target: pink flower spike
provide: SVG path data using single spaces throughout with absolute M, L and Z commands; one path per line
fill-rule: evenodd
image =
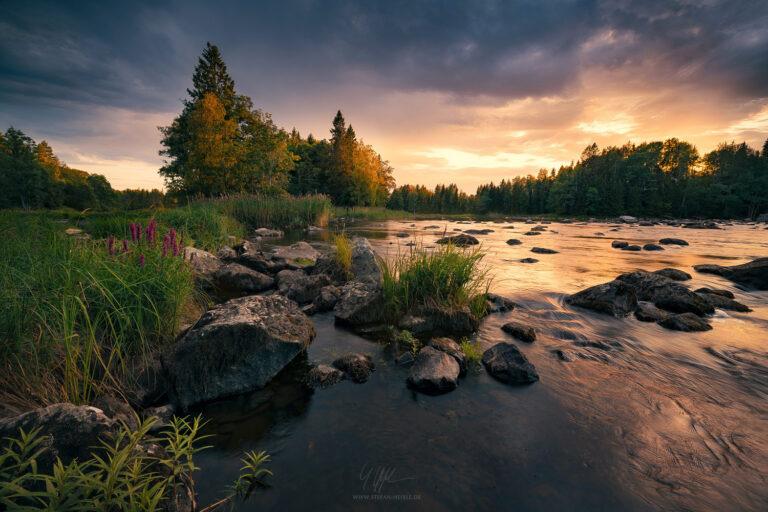
M 123 248 L 123 252 L 126 253 L 128 252 L 128 243 L 126 239 L 124 239 L 122 240 Z
M 172 252 L 173 256 L 178 256 L 179 254 L 179 248 L 175 241 L 173 241 L 172 244 Z
M 108 248 L 108 252 L 110 256 L 114 256 L 114 242 L 115 240 L 113 235 L 109 235 Z
M 136 241 L 136 228 L 134 223 L 132 221 L 129 226 L 129 229 L 131 233 L 132 241 Z
M 145 263 L 145 255 L 143 254 L 141 254 L 139 258 L 139 266 L 143 266 Z
M 142 227 L 140 223 L 139 222 L 136 226 L 136 228 L 137 240 L 140 242 L 142 238 Z

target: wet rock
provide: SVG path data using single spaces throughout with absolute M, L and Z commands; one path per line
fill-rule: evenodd
M 218 269 L 215 274 L 215 284 L 219 289 L 237 292 L 254 293 L 264 291 L 273 287 L 276 281 L 273 278 L 237 263 L 229 263 Z
M 488 293 L 486 296 L 486 313 L 493 313 L 512 311 L 516 305 L 512 300 L 494 293 Z
M 648 303 L 638 303 L 638 309 L 633 313 L 638 320 L 645 322 L 657 322 L 666 318 L 670 315 L 668 313 Z
M 436 225 L 429 225 L 422 228 L 423 230 L 434 229 L 439 229 L 440 226 Z
M 671 268 L 663 268 L 665 269 L 658 270 L 652 273 L 671 279 L 675 281 L 686 281 L 692 279 L 691 275 L 683 271 L 677 269 Z
M 328 365 L 320 364 L 309 371 L 301 382 L 308 387 L 314 389 L 319 388 L 324 389 L 336 384 L 345 378 L 345 374 L 341 371 Z
M 643 250 L 650 251 L 662 251 L 665 249 L 659 245 L 651 243 L 650 243 L 643 245 Z
M 464 233 L 471 235 L 486 235 L 491 233 L 495 231 L 491 229 L 467 229 L 469 230 L 464 230 Z
M 380 284 L 382 279 L 382 272 L 376 256 L 370 243 L 366 238 L 358 237 L 352 240 L 351 262 L 350 269 L 352 276 L 356 281 Z
M 233 261 L 237 258 L 238 254 L 234 249 L 228 246 L 222 246 L 217 252 L 216 256 L 221 260 L 225 262 L 229 262 Z
M 618 318 L 625 317 L 634 311 L 637 307 L 637 293 L 635 289 L 620 281 L 613 281 L 611 282 L 602 284 L 591 287 L 569 296 L 566 299 L 566 303 L 572 305 L 612 315 Z
M 112 396 L 105 395 L 101 397 L 94 402 L 93 406 L 102 411 L 107 417 L 112 419 L 121 424 L 125 424 L 130 430 L 135 430 L 139 428 L 139 423 L 137 414 L 129 404 L 122 400 Z
M 727 297 L 718 294 L 706 293 L 698 294 L 704 301 L 719 309 L 741 312 L 751 312 L 752 310 L 744 304 Z
M 759 290 L 768 290 L 768 257 L 759 258 L 744 264 L 732 266 L 708 265 L 695 265 L 694 268 L 697 272 L 715 274 L 747 287 Z
M 557 349 L 552 352 L 562 361 L 567 362 L 572 362 L 576 360 L 576 356 L 570 351 L 559 349 Z
M 539 231 L 529 231 L 525 233 L 524 234 L 524 235 L 529 236 L 534 236 L 541 235 L 541 232 Z
M 479 244 L 479 241 L 474 237 L 470 235 L 464 234 L 460 234 L 442 238 L 436 241 L 436 243 L 442 245 L 451 244 L 458 247 L 465 247 Z
M 318 274 L 308 275 L 302 271 L 298 270 L 283 270 L 277 274 L 276 279 L 278 287 L 278 292 L 282 295 L 301 304 L 312 302 L 320 295 L 322 289 L 327 286 L 331 285 L 331 281 L 329 277 L 323 274 Z
M 520 260 L 521 263 L 537 263 L 539 260 L 532 258 L 525 258 Z
M 394 235 L 399 238 L 406 238 L 410 237 L 410 234 L 408 233 L 398 233 Z
M 342 289 L 336 286 L 331 285 L 323 287 L 315 298 L 313 302 L 315 312 L 323 312 L 332 310 L 335 306 L 338 300 L 341 295 Z
M 445 353 L 454 358 L 459 365 L 461 375 L 465 374 L 467 369 L 466 356 L 457 343 L 449 338 L 442 337 L 440 338 L 433 338 L 428 342 L 428 346 Z
M 213 307 L 202 316 L 183 338 L 174 344 L 162 358 L 162 363 L 168 377 L 170 401 L 183 409 L 195 404 L 241 393 L 263 387 L 283 368 L 298 355 L 304 352 L 316 335 L 311 322 L 299 309 L 296 303 L 280 295 L 252 296 L 232 300 Z
M 713 294 L 720 295 L 727 298 L 734 299 L 735 297 L 733 293 L 728 290 L 720 289 L 714 289 L 703 287 L 694 291 L 699 294 Z
M 314 266 L 321 253 L 306 242 L 300 241 L 289 246 L 279 247 L 272 250 L 270 260 L 277 262 L 285 262 L 286 268 L 296 268 L 305 269 Z
M 465 307 L 456 309 L 434 306 L 421 305 L 412 309 L 410 313 L 401 319 L 397 326 L 401 329 L 407 330 L 416 335 L 434 333 L 458 334 L 475 332 L 479 326 L 479 320 L 473 316 L 469 308 Z
M 407 379 L 407 386 L 428 394 L 440 394 L 450 392 L 458 386 L 458 380 L 460 373 L 459 363 L 452 357 L 446 353 L 429 346 L 421 349 Z
M 688 332 L 697 331 L 705 331 L 713 329 L 707 322 L 698 316 L 692 313 L 682 313 L 680 314 L 672 315 L 665 319 L 658 322 L 658 324 L 668 329 Z
M 500 327 L 503 331 L 524 342 L 531 343 L 535 341 L 536 335 L 533 327 L 517 322 L 509 322 Z
M 395 363 L 400 366 L 406 366 L 412 364 L 415 360 L 411 352 L 404 352 L 395 359 Z
M 495 378 L 508 384 L 528 384 L 539 380 L 538 374 L 535 368 L 513 343 L 502 342 L 497 344 L 485 351 L 482 357 L 482 361 L 488 373 Z
M 333 366 L 340 370 L 351 380 L 356 383 L 362 383 L 366 382 L 375 369 L 375 365 L 370 356 L 357 353 L 351 353 L 343 356 L 337 359 L 333 362 Z
M 621 250 L 628 251 L 632 251 L 634 252 L 641 251 L 641 247 L 638 245 L 629 245 L 621 247 Z
M 551 249 L 536 247 L 532 248 L 530 251 L 539 254 L 555 254 L 559 252 Z
M 372 284 L 357 282 L 350 282 L 343 287 L 339 298 L 334 308 L 335 323 L 352 327 L 358 327 L 381 323 L 384 318 L 384 305 L 381 290 L 378 286 Z
M 260 228 L 255 230 L 255 235 L 260 237 L 267 238 L 282 238 L 284 235 L 283 231 L 277 230 L 273 230 L 266 228 Z
M 520 245 L 523 243 L 518 239 L 510 239 L 506 241 L 507 244 L 512 246 L 516 245 Z
M 660 244 L 665 245 L 676 245 L 685 246 L 689 245 L 688 242 L 682 239 L 676 238 L 662 238 L 659 242 Z
M 620 275 L 617 280 L 625 283 L 635 289 L 639 300 L 651 302 L 661 309 L 676 313 L 690 312 L 700 316 L 713 313 L 715 309 L 699 296 L 684 286 L 661 275 L 640 271 Z
M 629 242 L 623 241 L 613 240 L 611 244 L 613 248 L 617 248 L 621 249 L 626 247 L 629 246 Z
M 50 472 L 58 456 L 65 466 L 75 459 L 83 461 L 91 458 L 91 452 L 99 453 L 103 452 L 101 441 L 108 441 L 110 435 L 120 428 L 119 422 L 110 418 L 100 409 L 88 406 L 78 406 L 68 403 L 59 403 L 27 412 L 21 415 L 0 420 L 0 446 L 4 446 L 6 437 L 18 438 L 22 428 L 26 433 L 40 427 L 40 435 L 48 437 L 42 444 L 48 449 L 37 458 L 38 467 L 45 472 Z
M 625 216 L 620 216 L 619 219 L 621 222 L 628 223 L 637 223 L 638 219 L 637 218 L 632 216 L 624 215 Z

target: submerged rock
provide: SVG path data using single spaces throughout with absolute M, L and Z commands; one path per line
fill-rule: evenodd
M 618 318 L 625 317 L 634 311 L 637 307 L 637 293 L 635 289 L 620 281 L 614 281 L 597 285 L 581 291 L 566 298 L 566 303 L 572 305 L 612 315 Z
M 672 315 L 658 322 L 662 326 L 668 329 L 688 332 L 695 331 L 705 331 L 713 329 L 707 322 L 698 316 L 692 313 L 682 313 L 680 314 Z
M 324 389 L 336 384 L 345 378 L 344 373 L 340 370 L 324 364 L 320 364 L 309 371 L 301 382 L 308 387 L 314 389 L 319 388 Z
M 488 373 L 495 378 L 508 384 L 528 384 L 539 380 L 538 374 L 535 368 L 520 351 L 514 344 L 503 342 L 497 344 L 485 351 L 482 357 L 482 361 Z
M 366 382 L 375 369 L 375 365 L 370 356 L 357 353 L 351 353 L 338 358 L 333 362 L 333 366 L 340 370 L 351 380 L 356 383 L 362 383 Z
M 524 234 L 524 235 L 529 236 L 534 236 L 541 235 L 541 232 L 539 231 L 534 231 L 532 230 L 525 233 Z
M 651 243 L 650 243 L 643 245 L 643 250 L 650 251 L 662 251 L 665 249 L 659 245 Z
M 532 248 L 530 251 L 539 254 L 555 254 L 559 252 L 551 249 L 536 247 Z
M 629 246 L 629 242 L 623 241 L 613 240 L 611 244 L 613 248 L 617 248 L 621 249 L 626 247 Z
M 685 246 L 689 245 L 688 242 L 682 239 L 676 238 L 663 238 L 659 240 L 659 243 L 663 245 L 676 245 Z
M 517 306 L 512 300 L 494 293 L 486 293 L 486 312 L 491 313 L 506 312 L 511 311 Z
M 464 230 L 464 233 L 471 235 L 485 235 L 494 232 L 494 230 L 490 229 L 466 229 L 468 230 Z
M 458 386 L 458 380 L 460 373 L 459 363 L 452 357 L 446 353 L 429 346 L 421 349 L 407 379 L 407 386 L 429 394 L 440 394 L 452 391 Z
M 638 245 L 628 245 L 621 247 L 621 250 L 628 251 L 636 252 L 641 251 L 641 247 Z
M 675 281 L 686 281 L 692 279 L 691 275 L 683 271 L 677 269 L 671 268 L 665 268 L 652 272 L 655 274 L 671 279 Z
M 709 273 L 721 276 L 733 282 L 752 288 L 759 290 L 768 290 L 768 257 L 759 258 L 744 264 L 732 266 L 708 265 L 698 265 L 694 266 L 695 270 L 702 273 Z
M 520 245 L 523 243 L 518 239 L 510 239 L 505 242 L 509 245 L 515 246 L 513 245 Z
M 459 235 L 455 235 L 439 239 L 436 243 L 442 245 L 451 244 L 458 247 L 464 247 L 479 244 L 479 241 L 474 237 L 470 235 L 466 234 L 461 234 Z
M 195 404 L 256 389 L 264 386 L 285 366 L 308 347 L 316 334 L 310 320 L 299 309 L 296 303 L 280 295 L 252 296 L 232 300 L 213 307 L 203 315 L 184 337 L 174 344 L 162 358 L 162 363 L 168 377 L 169 392 L 172 403 L 183 409 Z
M 503 331 L 524 342 L 531 343 L 535 341 L 536 335 L 533 327 L 522 324 L 518 322 L 511 322 L 504 324 L 501 328 Z
M 522 263 L 536 263 L 540 260 L 538 260 L 534 258 L 524 258 L 519 261 Z

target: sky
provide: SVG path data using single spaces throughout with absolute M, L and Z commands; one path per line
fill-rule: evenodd
M 68 166 L 105 175 L 116 189 L 162 187 L 159 126 L 168 125 L 179 112 L 197 60 L 208 40 L 219 47 L 239 93 L 248 95 L 281 126 L 327 139 L 334 114 L 340 108 L 358 135 L 390 161 L 398 184 L 455 183 L 470 193 L 480 184 L 549 169 L 578 159 L 583 149 L 594 141 L 600 146 L 676 138 L 694 143 L 702 154 L 725 141 L 746 142 L 757 149 L 768 137 L 768 1 L 710 0 L 360 1 L 310 0 L 252 1 L 44 2 L 0 0 L 0 130 L 14 125 L 38 141 L 45 139 Z

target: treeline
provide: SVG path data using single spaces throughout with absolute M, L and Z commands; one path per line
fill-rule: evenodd
M 310 135 L 304 140 L 296 130 L 289 133 L 275 125 L 270 114 L 254 108 L 251 98 L 237 93 L 218 48 L 208 43 L 194 71 L 192 89 L 187 90 L 189 98 L 184 100 L 183 110 L 170 126 L 161 128 L 164 148 L 160 153 L 168 159 L 160 170 L 170 194 L 192 196 L 213 196 L 235 193 L 271 195 L 321 193 L 328 194 L 337 205 L 384 205 L 394 183 L 391 167 L 373 149 L 357 137 L 351 125 L 347 126 L 340 110 L 333 121 L 330 140 L 317 140 Z
M 80 210 L 88 209 L 103 210 L 116 208 L 123 209 L 136 209 L 161 205 L 166 197 L 161 190 L 133 190 L 115 191 L 103 175 L 89 173 L 68 167 L 54 153 L 50 145 L 45 140 L 38 143 L 21 131 L 11 127 L 4 133 L 0 133 L 0 209 L 38 209 L 68 207 Z
M 587 147 L 578 162 L 551 171 L 541 170 L 536 177 L 530 175 L 480 186 L 473 196 L 462 196 L 454 186 L 438 186 L 433 192 L 423 187 L 405 185 L 394 190 L 387 204 L 387 208 L 429 213 L 463 213 L 542 214 L 606 216 L 622 215 L 651 216 L 753 218 L 760 213 L 768 211 L 768 140 L 760 152 L 743 143 L 724 143 L 702 157 L 693 145 L 673 138 L 666 141 L 608 147 L 600 150 L 595 143 Z

